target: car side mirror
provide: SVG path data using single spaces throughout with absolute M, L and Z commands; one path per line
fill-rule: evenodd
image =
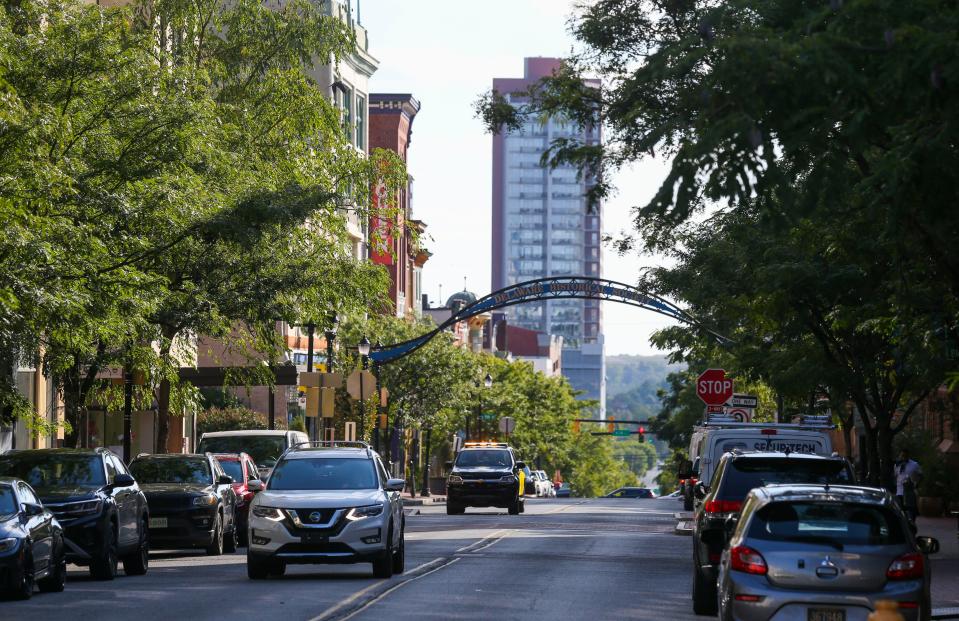
M 135 485 L 135 480 L 133 476 L 125 473 L 115 475 L 113 485 L 116 487 L 129 487 Z
M 228 485 L 233 483 L 234 481 L 232 477 L 225 474 L 220 474 L 217 479 L 217 485 Z
M 694 494 L 696 498 L 702 500 L 709 492 L 709 488 L 706 484 L 702 482 L 698 482 L 694 488 Z
M 33 503 L 24 503 L 23 508 L 24 514 L 29 517 L 32 517 L 40 515 L 44 512 L 43 506 Z
M 516 469 L 521 470 L 525 469 L 526 467 L 526 463 L 521 461 L 517 461 L 515 465 Z
M 259 492 L 264 489 L 264 485 L 262 481 L 258 479 L 253 479 L 255 480 L 250 480 L 247 484 L 247 488 L 252 492 Z
M 396 478 L 392 478 L 387 480 L 385 488 L 387 491 L 396 492 L 402 492 L 405 487 L 406 483 L 406 479 Z
M 929 555 L 938 553 L 940 549 L 940 545 L 938 540 L 932 537 L 921 536 L 916 538 L 916 543 L 921 552 L 926 555 Z
M 739 519 L 739 515 L 733 515 L 728 516 L 724 522 L 724 530 L 727 541 L 732 537 L 733 533 L 738 525 Z

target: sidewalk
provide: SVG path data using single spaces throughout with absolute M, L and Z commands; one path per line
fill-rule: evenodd
M 919 517 L 916 522 L 919 536 L 932 536 L 940 542 L 940 552 L 929 557 L 932 573 L 931 592 L 933 619 L 959 619 L 959 593 L 956 588 L 959 583 L 959 538 L 957 538 L 957 522 L 955 518 L 935 518 Z

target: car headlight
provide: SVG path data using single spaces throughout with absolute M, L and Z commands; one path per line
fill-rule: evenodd
M 5 553 L 15 549 L 17 545 L 19 540 L 16 538 L 5 538 L 0 540 L 0 553 Z
M 448 484 L 459 484 L 463 483 L 463 480 L 461 476 L 457 475 L 453 474 L 455 475 L 450 475 L 448 480 Z
M 380 515 L 383 511 L 383 505 L 369 505 L 365 506 L 352 508 L 346 515 L 346 519 L 354 521 Z
M 516 481 L 516 477 L 514 475 L 510 474 L 509 475 L 505 475 L 501 477 L 500 481 L 506 483 L 512 483 Z
M 195 506 L 211 506 L 217 504 L 217 496 L 213 495 L 206 495 L 202 496 L 194 497 L 192 503 Z
M 259 505 L 254 505 L 251 510 L 254 516 L 275 521 L 280 521 L 284 519 L 282 512 L 278 508 Z

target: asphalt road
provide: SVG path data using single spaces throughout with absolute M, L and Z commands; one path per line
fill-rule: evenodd
M 390 580 L 373 580 L 369 564 L 350 566 L 291 566 L 284 577 L 261 582 L 247 580 L 244 552 L 209 558 L 201 552 L 154 552 L 147 577 L 122 576 L 111 582 L 94 582 L 83 569 L 71 566 L 66 591 L 60 594 L 36 593 L 30 602 L 0 601 L 0 619 L 126 621 L 232 619 L 303 621 L 410 619 L 579 620 L 619 619 L 693 621 L 689 596 L 691 575 L 690 538 L 673 534 L 680 501 L 673 499 L 529 499 L 524 515 L 511 516 L 499 511 L 470 509 L 463 516 L 446 516 L 443 505 L 410 510 L 407 520 L 407 572 Z M 933 600 L 953 606 L 959 569 L 953 551 L 933 561 Z
M 413 509 L 407 517 L 407 573 L 385 581 L 372 579 L 369 564 L 350 566 L 291 566 L 284 577 L 259 583 L 247 580 L 244 553 L 209 558 L 201 552 L 153 552 L 149 573 L 143 577 L 120 576 L 113 582 L 93 582 L 82 568 L 71 567 L 65 592 L 58 594 L 36 593 L 29 602 L 0 601 L 0 619 L 82 619 L 143 621 L 177 619 L 251 618 L 281 621 L 351 619 L 425 619 L 692 619 L 688 596 L 690 539 L 673 534 L 675 502 L 671 500 L 527 500 L 527 513 L 515 517 L 493 510 L 468 509 L 464 516 L 446 516 L 442 506 Z

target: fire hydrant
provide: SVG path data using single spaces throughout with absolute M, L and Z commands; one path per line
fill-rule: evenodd
M 876 610 L 868 616 L 867 621 L 904 621 L 904 617 L 898 612 L 898 602 L 890 600 L 880 600 L 876 602 Z

